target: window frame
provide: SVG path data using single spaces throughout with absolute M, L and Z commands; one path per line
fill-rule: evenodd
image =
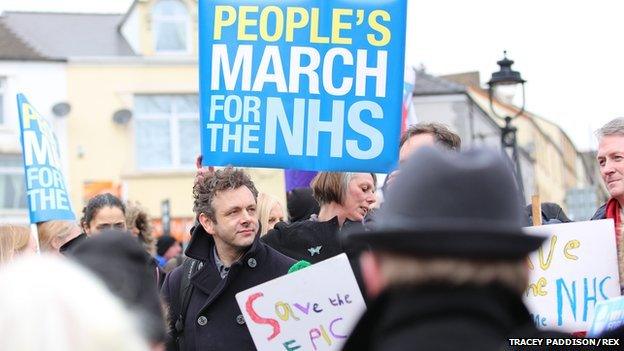
M 180 93 L 172 94 L 134 94 L 135 106 L 137 98 L 146 97 L 167 97 L 171 98 L 170 105 L 171 113 L 161 113 L 157 112 L 141 113 L 137 112 L 135 107 L 133 130 L 134 130 L 134 139 L 135 161 L 135 168 L 139 171 L 143 172 L 174 171 L 188 171 L 195 168 L 194 160 L 186 165 L 181 162 L 181 154 L 180 121 L 196 121 L 199 126 L 200 121 L 199 114 L 199 95 L 195 93 L 186 94 Z M 170 164 L 166 165 L 145 167 L 140 166 L 138 158 L 139 153 L 138 148 L 137 128 L 136 121 L 167 121 L 169 129 L 170 155 Z M 174 101 L 177 96 L 193 96 L 197 98 L 197 112 L 179 112 L 178 104 Z M 198 143 L 200 141 L 198 128 Z M 201 153 L 201 145 L 198 145 L 200 150 Z
M 8 124 L 7 121 L 7 107 L 6 98 L 8 93 L 7 82 L 7 77 L 3 76 L 0 76 L 0 126 L 5 126 Z
M 25 178 L 23 162 L 21 154 L 14 154 L 11 153 L 2 155 L 0 156 L 15 157 L 23 164 L 12 166 L 0 166 L 0 175 L 16 176 L 21 179 L 23 186 L 25 192 L 26 188 L 26 182 Z M 28 211 L 28 200 L 24 192 L 24 207 L 4 207 L 0 206 L 0 213 L 19 213 L 23 212 Z M 3 205 L 4 199 L 1 200 L 0 205 Z
M 152 40 L 154 53 L 165 55 L 183 55 L 192 53 L 192 31 L 190 11 L 185 2 L 180 0 L 158 0 L 153 6 L 150 12 L 152 28 Z M 159 24 L 164 22 L 169 23 L 174 22 L 183 20 L 186 31 L 186 35 L 184 39 L 185 49 L 181 50 L 158 50 L 157 46 L 158 40 L 158 32 L 157 28 Z M 156 10 L 159 4 L 166 1 L 175 2 L 179 4 L 185 11 L 184 19 L 182 15 L 169 16 L 171 15 L 162 15 L 156 14 Z

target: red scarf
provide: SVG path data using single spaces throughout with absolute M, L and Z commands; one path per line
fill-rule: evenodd
M 606 209 L 606 217 L 614 220 L 616 239 L 617 244 L 619 245 L 621 228 L 622 224 L 621 217 L 621 208 L 619 203 L 616 199 L 612 198 L 607 202 Z

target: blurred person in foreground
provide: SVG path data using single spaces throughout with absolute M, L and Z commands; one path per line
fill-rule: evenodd
M 604 184 L 611 198 L 597 210 L 591 220 L 609 219 L 613 219 L 615 227 L 615 231 L 614 235 L 616 240 L 618 260 L 619 264 L 620 282 L 621 289 L 624 293 L 624 249 L 622 243 L 622 232 L 623 228 L 622 223 L 624 204 L 624 118 L 620 117 L 613 120 L 607 123 L 595 133 L 598 139 L 597 161 Z
M 61 257 L 33 255 L 13 262 L 0 271 L 0 350 L 35 351 L 147 351 L 148 347 L 138 331 L 135 320 L 101 282 L 84 269 Z
M 83 242 L 73 251 L 70 257 L 91 271 L 104 282 L 111 292 L 122 300 L 125 304 L 138 318 L 141 329 L 154 350 L 165 350 L 166 328 L 165 319 L 156 281 L 153 277 L 153 258 L 144 249 L 140 242 L 126 231 L 112 230 L 106 230 L 99 235 Z
M 168 274 L 161 290 L 163 296 L 170 309 L 169 319 L 171 339 L 167 346 L 167 350 L 192 350 L 235 351 L 256 350 L 253 342 L 235 298 L 235 294 L 241 291 L 286 274 L 295 261 L 270 248 L 259 240 L 257 212 L 257 191 L 254 184 L 244 171 L 229 167 L 213 172 L 206 172 L 196 178 L 193 189 L 194 211 L 200 224 L 194 227 L 190 242 L 185 253 L 189 258 L 185 263 Z
M 279 223 L 262 239 L 269 245 L 284 254 L 297 260 L 304 260 L 315 263 L 345 252 L 340 239 L 340 231 L 345 227 L 361 225 L 362 220 L 371 209 L 376 200 L 375 194 L 376 188 L 376 176 L 372 173 L 320 172 L 312 181 L 311 185 L 314 196 L 320 205 L 319 214 L 307 220 L 291 223 Z
M 30 232 L 30 228 L 26 226 L 10 225 L 0 225 L 0 266 L 9 262 L 18 256 L 36 253 L 36 243 Z
M 42 222 L 37 224 L 40 248 L 41 252 L 47 252 L 58 253 L 61 247 L 81 234 L 81 229 L 75 222 L 66 220 L 49 220 L 51 221 Z
M 463 153 L 454 153 L 432 148 L 421 148 L 402 167 L 401 172 L 388 192 L 385 204 L 379 211 L 377 227 L 372 231 L 352 232 L 347 237 L 347 244 L 367 245 L 372 249 L 361 255 L 362 274 L 369 294 L 376 298 L 365 313 L 344 346 L 346 351 L 387 350 L 405 350 L 408 344 L 423 350 L 502 350 L 509 346 L 508 338 L 556 336 L 561 334 L 538 331 L 522 299 L 528 284 L 527 256 L 542 245 L 543 237 L 526 235 L 521 231 L 525 221 L 512 173 L 499 151 L 474 150 Z
M 259 193 L 258 198 L 258 206 L 257 210 L 260 229 L 260 235 L 263 236 L 279 222 L 285 222 L 284 208 L 281 202 L 275 196 L 265 193 Z

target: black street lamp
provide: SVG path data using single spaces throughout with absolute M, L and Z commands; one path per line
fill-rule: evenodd
M 501 128 L 501 143 L 504 150 L 508 155 L 510 150 L 514 164 L 519 189 L 524 199 L 524 190 L 516 137 L 517 129 L 511 123 L 515 118 L 519 116 L 524 112 L 525 104 L 525 95 L 524 86 L 526 82 L 521 76 L 520 72 L 510 69 L 514 62 L 506 57 L 507 52 L 504 50 L 504 58 L 496 63 L 500 66 L 499 71 L 493 73 L 491 78 L 488 82 L 488 88 L 490 108 L 493 114 L 497 117 L 505 121 L 505 126 Z M 510 103 L 518 87 L 521 87 L 521 108 L 512 116 L 505 114 L 504 116 L 498 113 L 494 107 L 493 100 L 496 98 L 506 100 Z

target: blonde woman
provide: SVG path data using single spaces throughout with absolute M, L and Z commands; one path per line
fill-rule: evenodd
M 63 220 L 52 220 L 37 224 L 40 244 L 40 250 L 43 252 L 51 252 L 58 253 L 60 248 L 66 243 L 77 237 L 81 234 L 81 229 L 75 222 Z
M 274 228 L 275 224 L 285 220 L 283 205 L 281 203 L 276 197 L 266 193 L 261 193 L 258 195 L 257 210 L 260 227 L 260 235 L 263 236 L 270 230 Z
M 36 244 L 30 233 L 29 228 L 25 226 L 7 225 L 0 225 L 0 266 L 10 261 L 15 257 L 19 255 L 31 253 L 36 253 Z
M 366 215 L 376 201 L 375 193 L 376 189 L 376 175 L 371 173 L 353 173 L 321 172 L 316 175 L 311 184 L 314 196 L 320 205 L 319 214 L 308 219 L 286 225 L 278 224 L 262 238 L 264 242 L 286 256 L 299 260 L 305 260 L 313 264 L 345 252 L 339 236 L 343 226 L 360 225 Z

